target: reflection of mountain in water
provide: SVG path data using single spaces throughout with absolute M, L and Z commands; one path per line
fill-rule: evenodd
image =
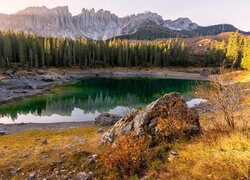
M 78 108 L 84 110 L 85 113 L 103 112 L 107 112 L 111 109 L 113 109 L 118 106 L 121 106 L 134 108 L 148 104 L 166 93 L 174 92 L 178 92 L 187 97 L 192 90 L 195 84 L 195 81 L 185 80 L 157 79 L 147 79 L 143 78 L 131 79 L 92 78 L 79 81 L 75 83 L 66 84 L 62 88 L 62 93 L 54 95 L 53 94 L 44 96 L 27 99 L 19 102 L 11 103 L 5 106 L 0 107 L 0 113 L 2 117 L 9 116 L 16 120 L 17 114 L 26 114 L 30 113 L 37 114 L 41 116 L 50 116 L 54 114 L 58 114 L 62 116 L 70 116 L 74 108 Z

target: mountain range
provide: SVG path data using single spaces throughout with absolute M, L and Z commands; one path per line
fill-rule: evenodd
M 68 7 L 57 7 L 49 10 L 46 6 L 42 7 L 29 7 L 14 14 L 8 15 L 4 14 L 0 14 L 0 31 L 10 30 L 19 31 L 46 36 L 52 36 L 70 38 L 84 38 L 96 40 L 107 40 L 115 37 L 135 39 L 152 39 L 172 37 L 189 37 L 211 35 L 216 35 L 225 32 L 234 32 L 238 30 L 237 28 L 229 24 L 224 24 L 208 26 L 206 27 L 200 26 L 187 18 L 179 18 L 175 20 L 165 20 L 158 14 L 150 12 L 146 12 L 134 15 L 135 14 L 124 17 L 120 17 L 108 11 L 102 10 L 103 9 L 96 11 L 93 9 L 88 10 L 84 8 L 80 14 L 73 16 L 69 11 Z M 249 32 L 238 31 L 244 34 L 249 34 Z

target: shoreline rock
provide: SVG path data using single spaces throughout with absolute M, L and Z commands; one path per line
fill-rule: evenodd
M 117 115 L 106 113 L 102 113 L 102 114 L 98 116 L 95 120 L 95 124 L 99 126 L 111 126 L 113 125 L 123 117 Z
M 145 135 L 150 137 L 153 139 L 157 139 L 163 133 L 166 139 L 171 140 L 178 136 L 182 136 L 189 137 L 199 134 L 201 131 L 199 120 L 199 116 L 196 110 L 188 107 L 185 101 L 179 94 L 175 93 L 171 93 L 164 96 L 160 98 L 143 109 L 121 119 L 107 132 L 103 135 L 101 139 L 101 143 L 114 143 L 116 138 L 123 135 L 136 136 Z M 164 132 L 162 132 L 161 132 L 163 128 Z
M 6 135 L 6 132 L 2 131 L 0 131 L 0 136 L 2 136 Z

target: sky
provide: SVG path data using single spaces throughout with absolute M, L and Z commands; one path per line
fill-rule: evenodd
M 198 24 L 203 26 L 216 24 L 226 23 L 235 25 L 238 28 L 245 31 L 250 31 L 250 0 L 182 0 L 0 0 L 0 13 L 11 14 L 30 6 L 45 6 L 51 8 L 58 6 L 68 6 L 70 11 L 74 15 L 79 14 L 83 8 L 89 9 L 93 8 L 97 10 L 102 9 L 109 10 L 114 13 L 120 17 L 126 16 L 127 15 L 141 13 L 147 11 L 155 12 L 162 16 L 165 20 L 168 19 L 175 19 L 181 17 L 188 17 L 194 22 Z

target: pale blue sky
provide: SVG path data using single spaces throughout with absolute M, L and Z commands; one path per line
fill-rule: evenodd
M 232 24 L 241 29 L 246 31 L 250 31 L 250 0 L 182 0 L 0 0 L 0 13 L 5 13 L 9 14 L 25 8 L 29 6 L 46 6 L 50 8 L 58 6 L 63 6 L 68 5 L 70 10 L 73 15 L 80 13 L 82 8 L 90 9 L 90 8 L 110 10 L 111 11 L 119 16 L 125 16 L 125 15 L 147 11 L 157 12 L 159 14 L 165 19 L 175 19 L 179 17 L 187 17 L 200 25 L 207 25 L 223 23 L 228 23 Z

